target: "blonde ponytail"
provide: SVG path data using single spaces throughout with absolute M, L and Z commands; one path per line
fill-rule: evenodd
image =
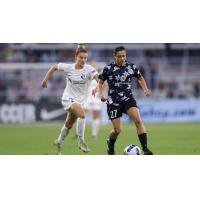
M 85 45 L 83 44 L 85 43 L 78 43 L 77 48 L 80 49 L 78 48 L 86 49 Z

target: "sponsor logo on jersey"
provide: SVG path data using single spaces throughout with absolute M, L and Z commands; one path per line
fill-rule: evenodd
M 121 81 L 125 81 L 126 80 L 126 76 L 124 75 L 121 76 Z
M 73 84 L 84 84 L 88 81 L 85 79 L 84 79 L 80 81 L 73 80 L 69 78 L 69 81 Z
M 81 74 L 81 79 L 85 80 L 84 79 L 86 78 L 86 75 L 85 74 Z

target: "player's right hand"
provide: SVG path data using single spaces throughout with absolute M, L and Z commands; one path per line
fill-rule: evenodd
M 152 92 L 148 89 L 146 90 L 144 90 L 144 94 L 147 96 L 152 96 Z
M 42 82 L 42 86 L 43 88 L 47 88 L 47 81 L 44 79 Z
M 102 102 L 106 102 L 107 100 L 108 99 L 103 96 L 100 97 L 100 98 Z

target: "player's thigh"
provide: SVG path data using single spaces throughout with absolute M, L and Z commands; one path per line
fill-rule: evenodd
M 85 112 L 81 105 L 82 104 L 75 103 L 71 105 L 69 109 L 69 113 L 70 112 L 76 116 L 78 118 L 85 118 Z
M 139 124 L 137 123 L 142 123 L 142 122 L 139 110 L 137 107 L 130 107 L 127 111 L 128 116 L 136 123 Z
M 112 122 L 113 130 L 115 133 L 120 133 L 122 129 L 121 119 L 119 118 L 115 118 L 117 119 L 114 119 L 110 122 Z

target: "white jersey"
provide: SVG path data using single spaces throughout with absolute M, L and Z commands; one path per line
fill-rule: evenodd
M 82 104 L 88 96 L 89 94 L 89 89 L 92 79 L 93 81 L 94 76 L 98 74 L 98 72 L 90 65 L 85 64 L 83 68 L 81 69 L 75 69 L 75 63 L 73 64 L 58 63 L 58 70 L 64 71 L 66 75 L 66 80 L 67 82 L 66 87 L 62 96 L 62 100 L 66 100 L 71 99 L 76 102 Z

